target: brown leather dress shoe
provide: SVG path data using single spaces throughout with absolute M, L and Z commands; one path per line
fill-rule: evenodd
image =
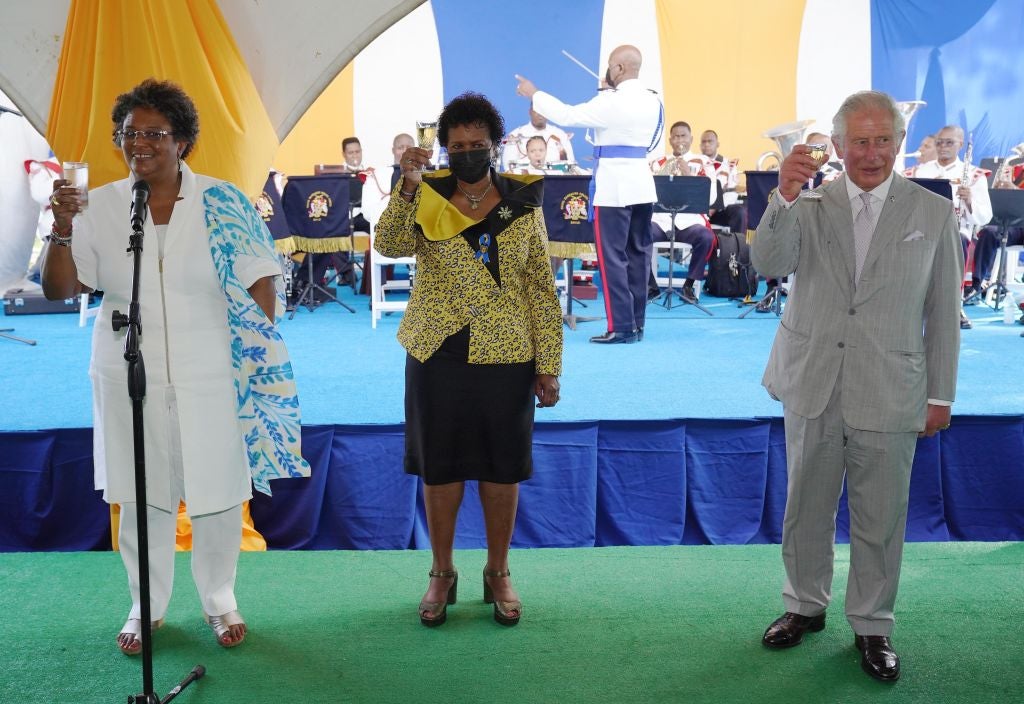
M 783 616 L 775 620 L 764 633 L 762 640 L 764 646 L 775 649 L 782 649 L 796 646 L 802 642 L 803 635 L 807 632 L 818 632 L 824 630 L 826 615 L 822 613 L 815 616 L 805 616 L 791 612 L 786 612 Z
M 862 655 L 861 666 L 866 673 L 877 680 L 885 682 L 896 682 L 900 676 L 900 661 L 892 646 L 889 636 L 864 636 L 856 635 L 855 640 L 856 646 Z

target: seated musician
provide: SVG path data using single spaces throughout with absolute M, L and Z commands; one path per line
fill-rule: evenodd
M 511 131 L 506 137 L 501 159 L 502 170 L 518 170 L 525 167 L 524 163 L 528 161 L 526 150 L 527 140 L 535 136 L 543 136 L 546 146 L 545 163 L 564 162 L 574 163 L 575 159 L 571 142 L 571 135 L 551 123 L 542 115 L 534 111 L 531 103 L 529 109 L 530 122 Z
M 536 135 L 526 140 L 526 155 L 528 159 L 527 166 L 516 171 L 526 174 L 542 175 L 546 173 L 548 145 L 544 137 Z
M 918 168 L 922 165 L 935 160 L 937 156 L 935 144 L 935 135 L 926 135 L 922 140 L 917 151 L 917 160 L 915 166 L 904 169 L 903 176 L 912 177 L 916 177 Z
M 676 229 L 675 241 L 691 245 L 691 253 L 689 265 L 680 296 L 688 303 L 697 303 L 715 238 L 707 215 L 678 213 L 675 217 Z M 669 137 L 672 154 L 653 161 L 650 167 L 659 175 L 696 175 L 711 178 L 713 187 L 717 180 L 714 163 L 704 155 L 691 153 L 692 133 L 689 123 L 678 121 L 671 126 Z M 672 225 L 671 213 L 655 213 L 652 218 L 652 229 L 653 241 L 668 241 Z M 656 265 L 656 256 L 652 262 L 652 269 L 648 287 L 649 299 L 656 297 L 659 291 L 654 272 Z M 716 188 L 712 187 L 708 206 L 714 204 L 718 194 Z
M 701 134 L 700 150 L 702 155 L 711 161 L 717 177 L 717 197 L 709 212 L 710 224 L 728 227 L 731 232 L 746 234 L 746 206 L 737 202 L 736 187 L 738 178 L 737 159 L 727 159 L 719 153 L 719 138 L 716 131 L 708 129 Z
M 964 305 L 971 305 L 981 298 L 985 289 L 983 285 L 991 277 L 996 256 L 1000 248 L 1000 227 L 993 225 L 987 225 L 978 230 L 975 251 L 971 286 L 964 291 Z M 995 175 L 992 189 L 1024 189 L 1024 159 L 1008 159 Z M 1024 227 L 1015 226 L 1007 228 L 1007 246 L 1024 245 Z M 1007 256 L 1019 256 L 1017 252 L 1012 252 Z
M 984 170 L 970 166 L 966 169 L 958 154 L 964 143 L 964 132 L 958 125 L 946 125 L 935 135 L 937 160 L 919 165 L 914 176 L 921 178 L 948 179 L 954 183 L 952 207 L 957 214 L 964 255 L 966 262 L 970 242 L 976 229 L 988 224 L 992 216 L 992 209 L 988 190 L 987 175 Z M 961 329 L 969 329 L 973 326 L 966 315 L 962 314 Z M 965 293 L 966 297 L 973 297 L 973 286 Z

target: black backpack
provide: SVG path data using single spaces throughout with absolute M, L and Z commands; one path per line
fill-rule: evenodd
M 739 298 L 755 295 L 757 288 L 757 274 L 750 263 L 750 250 L 745 238 L 733 233 L 718 231 L 716 235 L 716 245 L 711 254 L 708 266 L 708 271 L 703 290 L 713 296 L 725 298 Z

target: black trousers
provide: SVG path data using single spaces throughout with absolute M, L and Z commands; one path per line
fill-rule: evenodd
M 599 206 L 594 208 L 594 231 L 603 288 L 608 330 L 616 332 L 631 332 L 644 326 L 647 297 L 647 286 L 653 240 L 651 230 L 652 202 L 621 207 Z

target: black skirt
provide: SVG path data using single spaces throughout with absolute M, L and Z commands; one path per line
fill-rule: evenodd
M 504 364 L 469 364 L 463 354 L 447 352 L 446 345 L 424 363 L 407 354 L 405 402 L 406 423 L 404 468 L 406 472 L 420 476 L 426 484 L 432 485 L 471 480 L 510 484 L 528 479 L 532 474 L 532 434 L 535 408 L 533 391 L 535 376 L 535 362 Z M 463 337 L 458 332 L 449 339 Z M 463 334 L 468 342 L 468 329 Z

